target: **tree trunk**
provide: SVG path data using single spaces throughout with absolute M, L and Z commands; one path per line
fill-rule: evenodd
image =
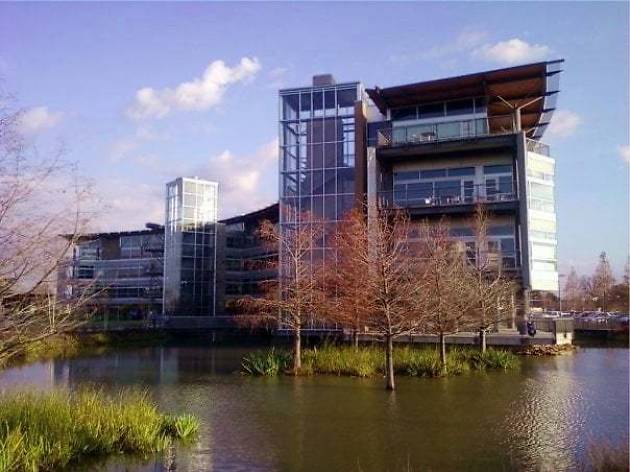
M 358 330 L 354 330 L 352 336 L 352 340 L 353 346 L 355 350 L 358 350 L 359 344 L 359 332 Z
M 480 349 L 482 353 L 486 352 L 487 343 L 486 336 L 486 329 L 484 328 L 480 328 L 479 332 L 480 344 Z
M 294 336 L 293 355 L 293 370 L 294 376 L 298 374 L 301 368 L 301 336 L 300 329 L 296 329 Z
M 393 339 L 391 335 L 387 335 L 386 338 L 386 390 L 394 390 L 395 388 L 394 372 L 393 353 Z
M 442 370 L 445 375 L 447 373 L 446 356 L 446 349 L 445 334 L 441 332 L 440 334 L 439 332 L 440 354 L 440 361 Z

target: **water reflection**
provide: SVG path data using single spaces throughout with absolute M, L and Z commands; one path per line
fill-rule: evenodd
M 576 355 L 556 358 L 527 360 L 518 372 L 479 374 L 447 379 L 398 379 L 398 391 L 394 394 L 384 391 L 382 379 L 285 377 L 269 379 L 249 378 L 237 374 L 243 348 L 159 347 L 120 351 L 106 355 L 36 364 L 0 373 L 0 387 L 13 389 L 27 381 L 40 388 L 59 386 L 74 388 L 89 383 L 116 390 L 122 386 L 146 387 L 160 405 L 169 412 L 190 411 L 203 420 L 198 443 L 188 448 L 179 447 L 153 458 L 115 458 L 104 463 L 84 465 L 85 470 L 154 472 L 159 471 L 318 471 L 322 470 L 403 471 L 409 465 L 415 470 L 572 470 L 583 458 L 589 438 L 608 437 L 614 439 L 626 437 L 628 416 L 628 351 L 624 349 L 584 349 Z

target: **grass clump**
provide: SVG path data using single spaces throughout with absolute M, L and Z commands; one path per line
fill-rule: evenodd
M 509 370 L 518 367 L 519 363 L 517 356 L 508 351 L 489 349 L 484 353 L 474 349 L 455 348 L 447 352 L 446 372 L 440 362 L 439 353 L 436 349 L 425 347 L 418 348 L 407 346 L 394 348 L 394 367 L 396 374 L 423 377 L 436 377 L 460 375 L 473 371 L 496 369 Z M 327 345 L 318 348 L 306 349 L 302 352 L 302 375 L 321 374 L 344 376 L 369 377 L 384 375 L 385 369 L 383 348 L 377 345 L 360 347 Z M 292 357 L 290 353 L 272 348 L 268 351 L 251 353 L 245 356 L 242 361 L 242 372 L 247 375 L 274 376 L 286 370 L 291 364 Z
M 291 363 L 292 357 L 290 353 L 281 350 L 277 350 L 273 347 L 267 351 L 258 351 L 249 353 L 243 357 L 241 364 L 241 371 L 244 375 L 259 376 L 275 376 L 287 369 Z
M 101 390 L 86 389 L 73 393 L 58 391 L 43 393 L 18 392 L 0 396 L 0 471 L 45 471 L 63 468 L 84 458 L 124 453 L 147 454 L 164 450 L 175 440 L 191 440 L 196 436 L 199 426 L 198 420 L 191 415 L 171 416 L 161 414 L 145 393 L 134 391 L 121 391 L 117 396 L 108 397 Z

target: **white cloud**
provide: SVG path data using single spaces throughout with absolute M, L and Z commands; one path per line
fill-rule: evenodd
M 164 185 L 157 184 L 153 185 L 132 181 L 122 178 L 100 179 L 96 185 L 96 190 L 105 204 L 96 221 L 94 231 L 115 231 L 141 229 L 146 222 L 164 223 Z
M 518 38 L 513 38 L 508 40 L 499 42 L 494 44 L 488 44 L 481 46 L 473 51 L 473 57 L 482 58 L 491 62 L 508 65 L 544 60 L 551 53 L 551 49 L 547 45 L 534 44 L 530 44 Z
M 156 119 L 166 117 L 172 110 L 203 110 L 211 108 L 220 103 L 226 90 L 230 84 L 247 81 L 253 78 L 262 67 L 257 58 L 243 57 L 235 67 L 230 68 L 221 60 L 214 61 L 208 65 L 201 77 L 180 84 L 174 88 L 166 88 L 159 90 L 148 87 L 143 88 L 137 91 L 134 103 L 127 110 L 127 114 L 130 118 L 138 120 L 147 119 Z
M 18 121 L 18 129 L 21 133 L 31 135 L 56 126 L 62 118 L 62 113 L 49 111 L 48 107 L 40 106 L 23 111 L 21 114 Z
M 630 164 L 630 145 L 620 145 L 622 146 L 618 146 L 618 151 L 621 158 L 625 163 Z
M 577 113 L 567 110 L 559 110 L 554 113 L 546 133 L 554 137 L 565 138 L 573 134 L 582 121 L 581 117 Z
M 196 170 L 191 174 L 219 182 L 220 213 L 223 218 L 258 209 L 276 201 L 278 189 L 277 180 L 278 140 L 274 139 L 258 148 L 254 154 L 238 156 L 227 150 L 209 159 L 206 164 Z

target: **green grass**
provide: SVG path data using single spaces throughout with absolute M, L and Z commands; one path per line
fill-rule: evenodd
M 191 415 L 173 416 L 161 414 L 154 403 L 142 392 L 126 390 L 115 396 L 107 396 L 101 390 L 85 389 L 74 393 L 59 391 L 35 393 L 20 392 L 0 395 L 0 471 L 41 471 L 58 470 L 85 458 L 125 453 L 145 454 L 162 451 L 176 440 L 193 440 L 198 432 L 199 421 Z
M 493 370 L 510 370 L 518 367 L 519 363 L 517 356 L 508 351 L 489 349 L 484 353 L 472 348 L 454 348 L 447 352 L 447 370 L 446 375 L 441 366 L 438 352 L 435 348 L 406 346 L 394 348 L 394 367 L 396 374 L 423 377 L 435 377 L 459 375 L 472 371 Z M 325 345 L 319 348 L 305 349 L 302 353 L 302 374 L 323 374 L 344 376 L 371 377 L 385 374 L 385 361 L 382 346 L 363 346 L 356 349 L 350 346 Z M 242 373 L 249 375 L 260 375 L 273 376 L 283 372 L 291 363 L 291 354 L 271 348 L 269 351 L 252 353 L 243 358 Z
M 243 357 L 241 364 L 241 372 L 246 375 L 257 376 L 275 376 L 284 371 L 290 366 L 292 358 L 288 352 L 281 350 L 277 350 L 273 347 L 267 351 L 258 351 L 249 353 Z

